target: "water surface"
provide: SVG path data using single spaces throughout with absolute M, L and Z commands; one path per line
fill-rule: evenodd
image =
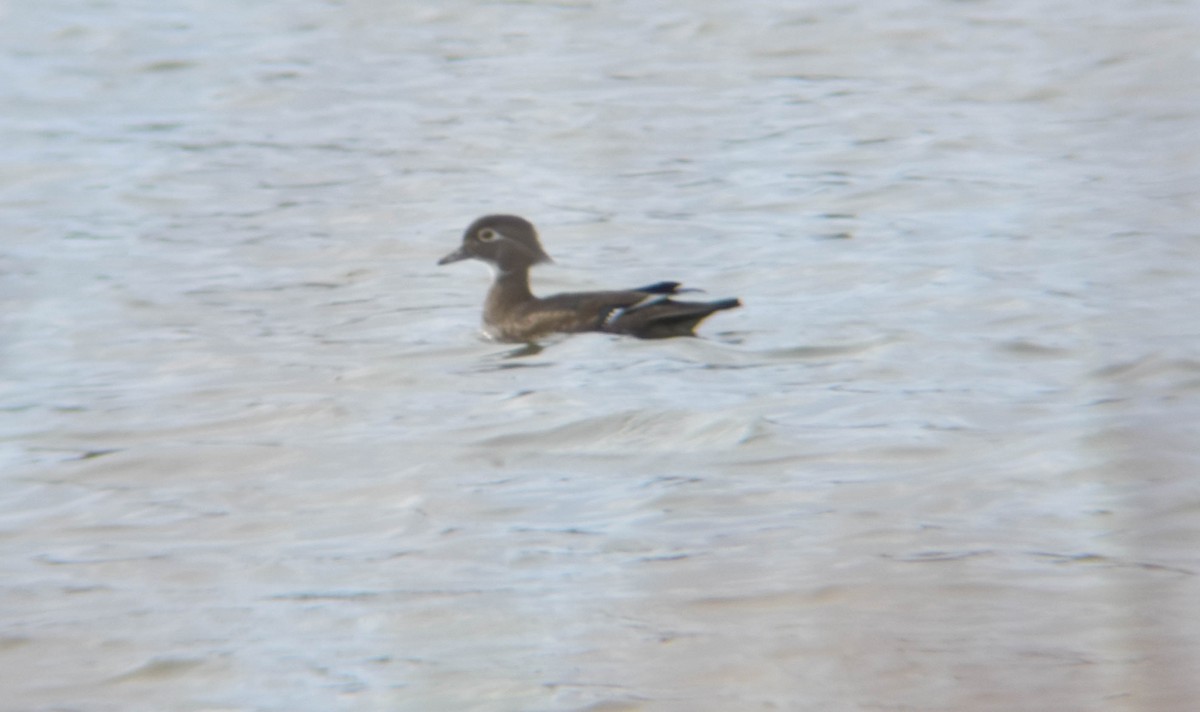
M 0 688 L 11 710 L 605 710 L 1188 710 L 1199 696 L 1200 495 L 1196 484 L 1200 325 L 1193 316 L 1200 266 L 1196 216 L 1200 103 L 1194 37 L 1200 20 L 1189 3 L 924 1 L 886 3 L 520 2 L 211 4 L 57 1 L 0 8 L 1 353 Z M 434 266 L 475 216 L 501 210 L 534 219 L 556 264 L 534 274 L 540 292 L 679 280 L 746 303 L 705 323 L 701 338 L 651 342 L 581 334 L 524 357 L 478 337 L 478 316 L 488 277 L 480 265 Z

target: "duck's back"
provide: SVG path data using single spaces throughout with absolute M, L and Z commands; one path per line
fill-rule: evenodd
M 532 341 L 552 333 L 572 333 L 603 330 L 604 319 L 615 310 L 631 306 L 644 299 L 646 295 L 635 291 L 622 290 L 591 292 L 565 293 L 527 300 L 485 316 L 485 327 L 490 335 L 500 340 L 517 342 Z
M 642 338 L 659 338 L 690 335 L 698 323 L 713 312 L 740 306 L 740 302 L 734 298 L 713 302 L 680 302 L 669 297 L 679 291 L 679 283 L 663 282 L 638 289 L 565 293 L 523 301 L 485 319 L 488 332 L 495 338 L 507 341 L 531 341 L 551 333 L 572 333 L 594 331 L 632 335 Z

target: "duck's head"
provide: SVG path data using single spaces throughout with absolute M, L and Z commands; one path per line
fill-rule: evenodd
M 552 261 L 541 246 L 534 226 L 523 218 L 511 215 L 487 215 L 476 220 L 464 231 L 461 247 L 439 260 L 438 264 L 443 265 L 467 259 L 478 259 L 493 266 L 502 273 L 528 268 L 539 263 Z

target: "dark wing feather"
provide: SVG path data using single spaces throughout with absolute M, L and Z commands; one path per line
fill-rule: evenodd
M 670 281 L 664 281 L 642 287 L 636 288 L 628 291 L 656 294 L 676 294 L 681 286 L 681 283 Z
M 672 281 L 664 281 L 631 290 L 630 291 L 654 294 L 660 294 L 673 295 L 688 292 L 702 292 L 703 290 L 696 288 L 684 288 L 681 283 Z

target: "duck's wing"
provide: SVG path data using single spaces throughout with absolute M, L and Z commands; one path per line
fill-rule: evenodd
M 552 333 L 570 333 L 590 331 L 604 331 L 604 321 L 613 311 L 630 307 L 647 298 L 665 298 L 637 291 L 622 290 L 614 291 L 563 293 L 532 300 L 515 308 L 506 315 L 502 329 L 495 329 L 497 338 L 508 341 L 532 341 Z
M 552 333 L 567 333 L 597 331 L 630 335 L 641 338 L 659 338 L 690 335 L 698 323 L 714 312 L 741 306 L 738 299 L 727 299 L 710 302 L 692 302 L 676 301 L 669 296 L 680 292 L 678 283 L 663 282 L 636 290 L 564 293 L 533 300 L 510 313 L 506 319 L 503 331 L 494 335 L 506 341 L 533 341 Z
M 606 317 L 603 330 L 612 332 L 632 335 L 641 338 L 661 338 L 694 335 L 694 329 L 703 319 L 716 312 L 741 306 L 740 301 L 735 298 L 706 302 L 688 302 L 676 301 L 661 295 L 647 298 L 626 307 L 616 308 Z

